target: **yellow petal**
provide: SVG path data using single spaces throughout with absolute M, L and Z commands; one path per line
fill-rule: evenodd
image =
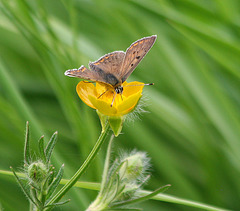
M 119 114 L 124 115 L 128 113 L 133 109 L 134 109 L 137 104 L 139 100 L 142 95 L 140 91 L 138 92 L 134 94 L 133 94 L 117 106 L 117 110 Z
M 123 84 L 123 94 L 124 96 L 129 97 L 131 95 L 136 93 L 137 92 L 142 92 L 144 85 L 144 83 L 135 81 L 133 82 L 127 83 L 127 84 Z M 126 86 L 125 88 L 124 85 Z
M 95 109 L 96 109 L 93 105 L 89 99 L 89 95 L 91 95 L 96 96 L 97 92 L 96 94 L 96 86 L 95 88 L 94 84 L 85 82 L 84 81 L 80 81 L 82 82 L 79 82 L 76 88 L 76 90 L 78 94 L 82 101 L 88 105 L 89 106 Z
M 111 108 L 111 101 L 110 103 L 103 100 L 97 98 L 93 96 L 89 95 L 89 99 L 93 106 L 101 113 L 108 116 L 113 116 L 117 114 L 117 110 L 115 106 L 113 105 Z

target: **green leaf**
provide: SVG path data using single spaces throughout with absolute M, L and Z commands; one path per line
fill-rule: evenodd
M 27 120 L 26 125 L 25 140 L 24 155 L 24 163 L 28 165 L 30 164 L 31 160 L 29 145 L 29 123 Z
M 41 136 L 38 142 L 38 146 L 40 157 L 43 162 L 46 162 L 46 157 L 44 149 L 44 136 Z
M 50 175 L 48 183 L 51 184 L 54 178 L 55 174 L 55 166 L 54 168 L 51 164 L 50 168 L 50 172 L 52 172 Z
M 33 196 L 33 200 L 36 202 L 37 206 L 41 211 L 43 207 L 43 205 L 41 201 L 39 201 L 37 194 L 37 190 L 33 187 L 30 188 L 31 196 Z
M 64 163 L 59 170 L 59 171 L 56 177 L 49 187 L 48 193 L 46 198 L 50 198 L 53 193 L 56 189 L 60 182 L 62 178 L 64 170 Z
M 129 204 L 138 203 L 149 199 L 153 197 L 158 194 L 158 193 L 163 192 L 168 189 L 171 185 L 166 185 L 164 186 L 159 188 L 153 192 L 145 196 L 141 197 L 131 200 L 121 202 L 115 203 L 110 207 L 113 207 L 124 206 Z
M 58 132 L 56 131 L 52 136 L 49 141 L 48 144 L 45 149 L 46 161 L 47 162 L 51 161 L 50 160 L 51 155 L 54 148 L 57 140 Z
M 12 171 L 14 175 L 17 180 L 17 181 L 23 192 L 25 194 L 29 201 L 30 201 L 37 206 L 38 206 L 31 196 L 28 191 L 24 185 L 21 181 L 19 177 L 18 177 L 16 173 L 12 167 L 9 168 L 12 170 Z
M 107 209 L 107 211 L 120 211 L 124 210 L 131 211 L 140 211 L 143 209 L 137 208 L 114 208 L 112 209 Z
M 71 201 L 70 200 L 69 198 L 68 200 L 61 202 L 54 203 L 46 206 L 43 208 L 54 208 L 56 206 L 64 205 L 65 204 Z

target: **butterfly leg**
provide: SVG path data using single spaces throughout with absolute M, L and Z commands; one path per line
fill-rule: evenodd
M 98 99 L 105 94 L 108 90 L 107 88 L 106 91 L 105 91 L 100 95 L 99 95 L 97 99 Z
M 123 102 L 123 97 L 121 92 L 121 98 Z
M 111 108 L 112 107 L 117 94 L 115 91 L 113 94 L 113 99 L 111 104 Z

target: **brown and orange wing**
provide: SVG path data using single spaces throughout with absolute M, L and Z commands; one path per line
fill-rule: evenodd
M 136 67 L 148 52 L 154 44 L 157 37 L 156 35 L 152 35 L 152 36 L 141 38 L 143 39 L 138 40 L 130 45 L 130 47 L 126 50 L 126 54 L 124 59 L 123 64 L 120 71 L 118 76 L 117 77 L 119 78 L 124 82 L 134 70 Z
M 91 70 L 90 70 L 84 66 L 82 65 L 80 68 L 76 69 L 71 69 L 66 71 L 65 74 L 67 76 L 72 77 L 76 77 L 87 80 L 102 82 L 106 82 L 104 80 L 104 76 L 99 72 Z
M 89 67 L 93 70 L 98 70 L 100 69 L 106 73 L 110 73 L 116 76 L 117 76 L 119 71 L 120 71 L 123 61 L 125 57 L 125 52 L 121 51 L 116 51 L 111 53 L 110 53 L 103 56 L 101 58 L 94 62 L 90 62 L 89 65 Z
M 116 86 L 117 84 L 121 84 L 121 79 L 117 77 L 120 70 L 125 56 L 125 52 L 121 51 L 117 51 L 110 53 L 103 56 L 101 58 L 94 62 L 90 62 L 89 64 L 90 70 L 96 72 L 103 77 L 103 82 L 109 84 L 113 86 Z

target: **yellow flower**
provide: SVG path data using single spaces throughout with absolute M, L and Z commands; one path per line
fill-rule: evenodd
M 145 83 L 137 82 L 133 82 L 129 83 L 125 82 L 123 84 L 123 91 L 122 95 L 120 94 L 116 94 L 114 88 L 109 85 L 102 83 L 96 82 L 96 86 L 92 83 L 82 81 L 77 84 L 76 90 L 79 96 L 82 100 L 85 103 L 89 106 L 95 109 L 102 114 L 108 116 L 116 117 L 126 115 L 134 109 L 142 95 L 142 91 Z M 114 95 L 116 95 L 112 107 L 111 105 Z

